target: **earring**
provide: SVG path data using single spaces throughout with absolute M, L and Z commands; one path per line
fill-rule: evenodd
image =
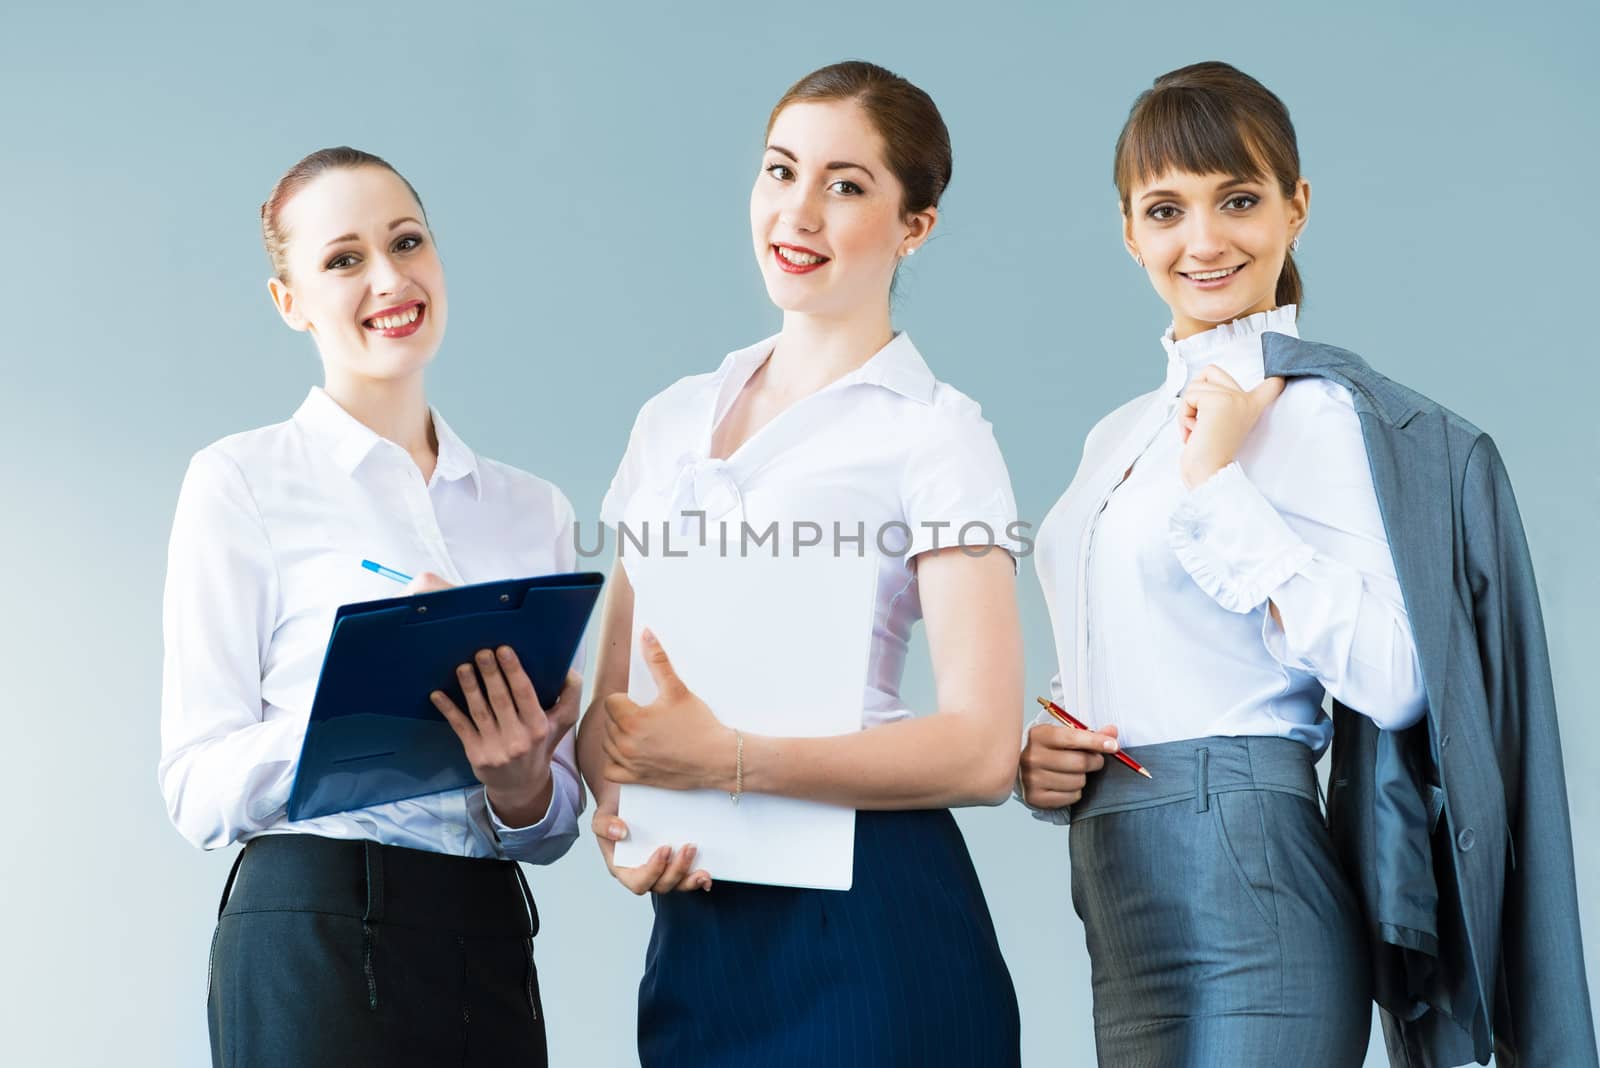
M 1145 266 L 1145 262 L 1142 257 L 1143 256 L 1136 253 L 1134 256 L 1134 258 L 1138 266 L 1142 268 Z
M 914 247 L 907 248 L 903 254 L 903 255 L 907 257 L 915 255 L 918 247 L 912 246 Z
M 1300 239 L 1298 235 L 1291 240 L 1289 247 L 1291 253 L 1299 251 Z

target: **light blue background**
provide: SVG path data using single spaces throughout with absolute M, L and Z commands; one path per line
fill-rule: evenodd
M 0 22 L 0 389 L 6 423 L 0 558 L 7 589 L 0 626 L 7 687 L 0 1058 L 6 1064 L 204 1064 L 203 973 L 213 911 L 232 852 L 197 853 L 169 827 L 155 783 L 160 672 L 159 599 L 171 511 L 188 455 L 220 435 L 286 418 L 320 373 L 307 339 L 282 328 L 268 304 L 255 210 L 279 172 L 309 149 L 346 142 L 388 156 L 423 193 L 447 263 L 452 327 L 431 380 L 431 396 L 477 450 L 552 478 L 592 518 L 642 400 L 775 327 L 749 247 L 745 206 L 768 107 L 799 74 L 840 57 L 872 58 L 931 91 L 954 134 L 955 176 L 936 237 L 903 275 L 898 313 L 939 375 L 982 400 L 1010 463 L 1023 514 L 1036 522 L 1066 485 L 1091 422 L 1161 376 L 1164 311 L 1121 249 L 1109 172 L 1112 144 L 1132 98 L 1159 72 L 1202 58 L 1224 58 L 1259 76 L 1291 105 L 1316 195 L 1301 257 L 1309 291 L 1305 335 L 1344 345 L 1495 432 L 1514 477 L 1540 577 L 1561 704 L 1575 826 L 1591 831 L 1600 813 L 1593 607 L 1600 598 L 1593 333 L 1599 10 L 1595 4 L 1226 6 L 1191 4 L 480 4 L 463 13 L 437 5 L 53 5 L 12 0 Z M 1086 956 L 1068 898 L 1065 837 L 1010 806 L 960 815 L 1020 991 L 1027 1065 L 1083 1064 L 1092 1058 Z M 545 924 L 538 946 L 555 1064 L 632 1064 L 634 998 L 650 908 L 610 884 L 587 837 L 557 866 L 532 872 Z M 1048 622 L 1029 565 L 1022 588 L 1030 680 L 1041 690 L 1052 671 Z M 1587 832 L 1577 851 L 1581 897 L 1597 901 L 1600 855 Z M 907 688 L 924 708 L 932 694 L 920 649 Z M 1600 970 L 1590 907 L 1589 971 Z

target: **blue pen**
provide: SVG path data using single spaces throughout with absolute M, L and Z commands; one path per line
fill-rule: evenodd
M 365 558 L 361 563 L 362 567 L 377 574 L 403 584 L 411 582 L 413 577 L 403 573 L 383 566 Z

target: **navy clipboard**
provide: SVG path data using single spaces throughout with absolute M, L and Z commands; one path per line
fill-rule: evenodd
M 600 573 L 586 572 L 497 581 L 422 594 L 340 606 L 328 644 L 287 808 L 288 819 L 299 820 L 467 786 L 477 781 L 457 736 L 427 696 L 441 689 L 464 710 L 465 702 L 454 675 L 457 665 L 471 661 L 478 650 L 504 644 L 513 647 L 543 706 L 549 709 L 558 697 L 604 579 Z

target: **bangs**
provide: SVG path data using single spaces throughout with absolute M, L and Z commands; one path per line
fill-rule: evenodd
M 1289 170 L 1298 176 L 1298 160 L 1273 160 L 1266 147 L 1275 140 L 1256 128 L 1256 117 L 1214 93 L 1185 87 L 1167 87 L 1150 90 L 1137 101 L 1117 146 L 1113 178 L 1125 205 L 1135 183 L 1146 183 L 1172 170 L 1193 174 L 1222 174 L 1260 181 Z

